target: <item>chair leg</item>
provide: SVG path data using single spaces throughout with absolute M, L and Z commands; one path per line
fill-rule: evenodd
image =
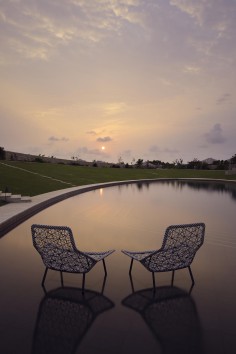
M 191 268 L 189 265 L 188 268 L 192 282 L 192 284 L 195 284 L 195 281 L 192 273 Z
M 155 293 L 156 288 L 155 279 L 155 275 L 153 271 L 152 273 L 153 286 L 153 290 Z
M 134 288 L 132 276 L 130 273 L 129 276 L 131 285 L 132 293 L 136 292 L 134 290 Z
M 107 276 L 108 275 L 105 275 L 103 281 L 101 293 L 102 295 L 104 292 L 105 287 Z
M 131 275 L 132 268 L 133 264 L 133 259 L 132 257 L 129 271 L 129 275 Z
M 83 273 L 82 286 L 82 294 L 84 294 L 85 278 L 85 273 Z
M 173 269 L 172 274 L 171 286 L 173 286 L 174 280 L 175 271 Z
M 104 271 L 105 272 L 105 276 L 107 276 L 107 272 L 104 258 L 102 261 L 103 261 Z
M 44 284 L 48 270 L 48 268 L 46 267 L 43 278 L 41 284 L 43 287 L 44 285 Z
M 61 270 L 60 272 L 61 286 L 64 287 L 63 277 L 63 273 Z

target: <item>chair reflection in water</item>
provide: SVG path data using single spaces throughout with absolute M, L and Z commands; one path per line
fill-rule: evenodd
M 203 353 L 202 332 L 200 323 L 194 301 L 188 292 L 172 285 L 173 286 L 167 286 L 157 287 L 154 295 L 153 288 L 145 289 L 135 292 L 123 299 L 122 304 L 127 307 L 139 313 L 157 340 L 161 347 L 163 354 L 199 354 Z
M 172 271 L 172 282 L 173 284 L 175 270 L 186 268 L 188 268 L 192 282 L 194 285 L 194 280 L 190 265 L 191 265 L 197 251 L 202 245 L 204 241 L 205 227 L 205 223 L 195 223 L 193 224 L 171 225 L 166 230 L 163 240 L 162 247 L 158 250 L 145 251 L 139 252 L 123 250 L 121 251 L 131 258 L 129 273 L 131 275 L 132 268 L 134 260 L 139 261 L 146 269 L 152 273 L 153 284 L 153 288 L 155 292 L 155 279 L 154 272 L 163 272 Z
M 84 290 L 85 280 L 85 274 L 89 272 L 94 267 L 97 262 L 102 261 L 106 277 L 107 273 L 105 262 L 105 258 L 115 251 L 114 250 L 110 250 L 102 252 L 83 252 L 77 249 L 75 243 L 72 231 L 68 226 L 53 226 L 33 224 L 31 228 L 33 243 L 34 246 L 39 253 L 46 268 L 42 281 L 42 287 L 44 284 L 48 269 L 60 271 L 61 281 L 63 284 L 63 280 L 62 276 L 63 272 L 72 273 L 80 273 L 83 275 L 82 290 Z
M 70 354 L 75 353 L 82 339 L 98 315 L 114 307 L 114 303 L 101 293 L 89 290 L 86 290 L 85 294 L 83 293 L 83 289 L 68 287 L 59 287 L 59 288 L 49 291 L 42 300 L 39 307 L 33 341 L 32 354 Z

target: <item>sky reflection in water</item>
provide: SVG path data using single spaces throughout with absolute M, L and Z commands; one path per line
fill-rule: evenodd
M 234 338 L 236 334 L 236 290 L 235 283 L 236 249 L 235 226 L 236 188 L 235 184 L 192 182 L 176 182 L 141 183 L 97 190 L 71 198 L 55 205 L 39 213 L 16 228 L 0 240 L 1 278 L 1 313 L 0 326 L 1 340 L 0 344 L 2 353 L 47 353 L 47 347 L 50 353 L 147 353 L 177 353 L 177 349 L 183 353 L 232 353 L 236 348 Z M 61 289 L 60 278 L 57 272 L 49 271 L 45 284 L 45 294 L 40 285 L 44 270 L 40 257 L 32 246 L 30 227 L 33 223 L 70 226 L 73 231 L 77 247 L 84 251 L 97 251 L 115 248 L 116 252 L 106 259 L 108 274 L 103 292 L 103 271 L 102 264 L 98 264 L 87 276 L 86 287 L 89 291 L 84 299 L 81 299 L 80 289 L 83 278 L 79 275 L 64 274 L 65 288 Z M 191 282 L 187 269 L 176 272 L 174 287 L 171 289 L 171 273 L 156 274 L 157 293 L 155 298 L 151 298 L 149 289 L 152 285 L 151 274 L 136 262 L 133 268 L 133 293 L 128 273 L 130 260 L 119 251 L 124 248 L 134 250 L 156 249 L 160 247 L 165 229 L 172 224 L 203 222 L 207 225 L 204 245 L 197 254 L 192 266 L 196 283 L 189 295 Z M 58 346 L 57 334 L 61 338 Z

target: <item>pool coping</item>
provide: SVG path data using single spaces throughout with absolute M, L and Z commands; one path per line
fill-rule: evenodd
M 236 183 L 235 180 L 216 179 L 202 178 L 158 178 L 156 179 L 143 179 L 133 180 L 117 181 L 73 187 L 55 191 L 35 196 L 31 198 L 31 202 L 25 203 L 10 203 L 0 207 L 0 237 L 2 237 L 17 226 L 29 218 L 46 208 L 52 205 L 71 197 L 97 189 L 129 184 L 150 182 L 175 181 L 193 181 L 231 183 Z

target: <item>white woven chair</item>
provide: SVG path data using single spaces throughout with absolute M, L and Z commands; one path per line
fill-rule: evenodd
M 43 287 L 48 270 L 49 269 L 57 271 L 60 271 L 62 284 L 63 283 L 62 276 L 62 272 L 75 273 L 79 273 L 83 274 L 83 282 L 82 289 L 84 289 L 85 279 L 85 274 L 89 272 L 94 266 L 98 262 L 102 260 L 106 277 L 107 273 L 105 262 L 105 258 L 116 250 L 110 250 L 102 252 L 82 252 L 76 248 L 72 231 L 69 227 L 63 226 L 54 226 L 33 224 L 31 228 L 33 243 L 34 246 L 41 256 L 43 262 L 46 267 L 42 282 Z
M 197 251 L 202 245 L 204 241 L 205 229 L 205 223 L 195 223 L 193 224 L 171 225 L 166 229 L 163 241 L 162 246 L 159 250 L 154 250 L 138 252 L 123 250 L 121 251 L 131 258 L 131 262 L 129 272 L 131 274 L 133 263 L 134 260 L 139 261 L 148 271 L 152 272 L 153 286 L 155 290 L 155 278 L 154 273 L 172 271 L 172 284 L 174 279 L 174 272 L 179 269 L 188 268 L 192 282 L 194 285 L 194 280 L 190 265 L 191 265 Z

